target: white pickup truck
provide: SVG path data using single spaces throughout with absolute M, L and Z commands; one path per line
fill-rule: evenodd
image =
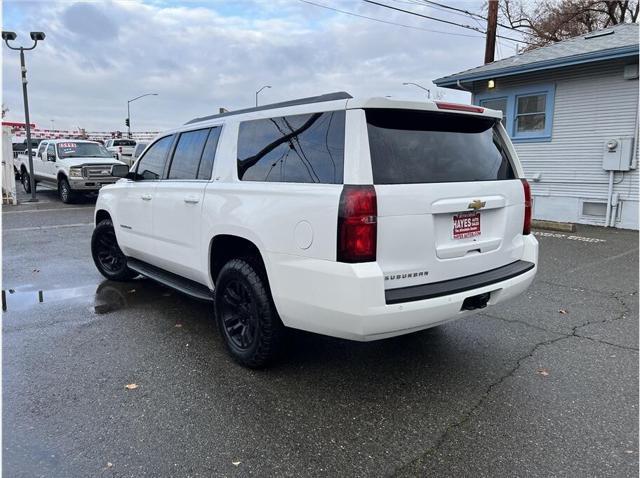
M 132 158 L 136 145 L 136 141 L 131 139 L 109 139 L 105 144 L 105 148 L 113 154 L 113 156 L 129 165 L 133 164 L 132 163 Z
M 111 175 L 111 167 L 116 164 L 123 165 L 121 161 L 116 160 L 110 152 L 97 142 L 71 139 L 59 139 L 55 140 L 45 140 L 41 142 L 33 159 L 34 178 L 36 183 L 42 183 L 57 188 L 61 200 L 66 203 L 73 202 L 79 193 L 87 193 L 97 191 L 104 185 L 113 183 L 119 179 Z M 24 153 L 16 158 L 15 165 L 19 172 L 22 185 L 26 193 L 31 193 L 28 156 Z

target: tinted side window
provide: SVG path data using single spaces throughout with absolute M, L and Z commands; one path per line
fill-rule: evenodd
M 345 111 L 340 111 L 298 115 L 245 122 L 240 124 L 238 144 L 238 176 L 241 180 L 310 183 L 341 184 L 343 179 Z
M 197 178 L 207 180 L 211 179 L 211 175 L 215 157 L 218 142 L 222 127 L 215 127 L 211 129 L 202 157 L 198 172 Z
M 47 143 L 41 143 L 38 149 L 37 155 L 38 157 L 42 157 L 42 153 L 44 152 L 45 148 L 47 145 Z
M 209 128 L 200 130 L 185 132 L 180 134 L 169 170 L 168 179 L 196 179 L 199 165 L 203 150 L 209 133 Z
M 48 145 L 47 152 L 47 156 L 55 156 L 55 145 L 52 143 Z
M 147 180 L 156 180 L 161 178 L 162 176 L 168 153 L 173 140 L 173 136 L 168 136 L 159 140 L 148 149 L 143 157 L 139 160 L 137 168 L 137 175 L 138 179 Z

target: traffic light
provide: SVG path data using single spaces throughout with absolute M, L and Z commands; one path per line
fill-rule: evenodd
M 130 120 L 131 119 L 127 118 L 125 120 L 125 124 L 128 128 L 130 125 Z

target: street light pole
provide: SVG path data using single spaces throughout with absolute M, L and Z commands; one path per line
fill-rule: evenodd
M 2 31 L 2 38 L 9 49 L 13 50 L 20 51 L 21 71 L 21 76 L 25 114 L 25 121 L 29 170 L 30 187 L 31 195 L 29 202 L 37 202 L 35 181 L 33 167 L 33 162 L 31 136 L 31 129 L 29 113 L 27 85 L 27 81 L 24 51 L 34 50 L 38 42 L 44 40 L 45 36 L 44 32 L 30 32 L 30 36 L 34 43 L 31 47 L 27 48 L 23 47 L 13 47 L 9 45 L 9 41 L 15 40 L 17 36 L 15 32 Z
M 427 99 L 430 99 L 430 90 L 416 83 L 410 82 L 405 82 L 402 84 L 406 86 L 408 85 L 412 85 L 417 87 L 427 92 Z
M 255 93 L 255 105 L 257 108 L 258 104 L 258 94 L 263 90 L 266 88 L 271 88 L 271 86 L 270 85 L 266 85 L 262 87 L 257 91 Z
M 130 110 L 130 103 L 144 97 L 149 96 L 158 96 L 158 94 L 154 93 L 148 93 L 139 96 L 127 101 L 127 119 L 126 123 L 128 130 L 128 138 L 131 138 L 131 129 Z

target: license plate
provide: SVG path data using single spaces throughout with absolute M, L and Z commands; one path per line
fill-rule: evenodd
M 465 212 L 463 213 L 455 214 L 453 217 L 453 239 L 462 239 L 477 236 L 481 234 L 480 216 L 480 212 Z

